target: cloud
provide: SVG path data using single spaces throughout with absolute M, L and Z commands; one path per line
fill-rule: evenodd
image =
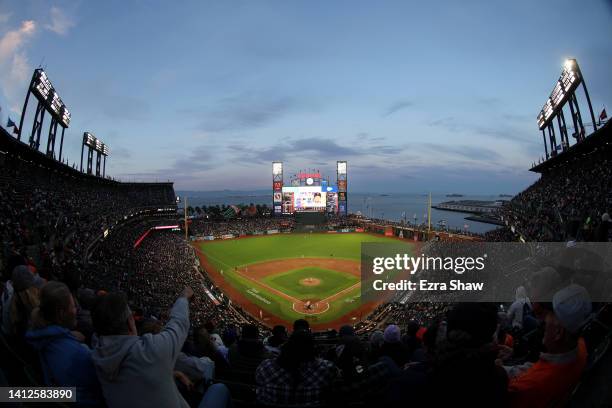
M 244 93 L 239 95 L 223 98 L 215 103 L 215 107 L 204 111 L 182 110 L 178 113 L 185 113 L 201 119 L 198 129 L 208 132 L 220 132 L 259 128 L 270 124 L 295 111 L 305 108 L 305 104 L 290 96 L 273 96 L 260 93 Z
M 527 143 L 532 144 L 537 143 L 537 139 L 523 136 L 526 132 L 517 128 L 517 124 L 522 124 L 523 120 L 519 120 L 524 116 L 509 115 L 505 114 L 501 117 L 505 120 L 500 120 L 497 126 L 486 126 L 461 122 L 453 117 L 446 117 L 435 120 L 429 122 L 428 125 L 432 127 L 439 127 L 453 133 L 466 133 L 472 135 L 480 135 L 489 138 L 503 139 L 515 142 Z
M 25 43 L 28 40 L 32 37 L 36 30 L 36 23 L 30 19 L 22 22 L 21 26 L 18 30 L 8 31 L 0 40 L 0 60 L 7 60 L 17 52 Z
M 349 147 L 344 147 L 333 141 L 328 139 L 310 137 L 290 141 L 279 145 L 266 147 L 258 149 L 248 145 L 230 145 L 229 150 L 237 155 L 237 159 L 246 163 L 253 163 L 270 162 L 276 160 L 283 160 L 289 157 L 295 157 L 297 151 L 302 156 L 307 156 L 322 160 L 328 159 L 333 160 L 343 158 L 361 156 L 368 154 L 366 150 Z
M 214 151 L 210 145 L 203 145 L 192 148 L 189 154 L 180 156 L 175 159 L 170 166 L 165 167 L 150 171 L 142 172 L 119 173 L 119 177 L 146 179 L 169 179 L 175 181 L 197 180 L 202 178 L 203 172 L 219 167 L 215 161 L 215 157 L 212 152 Z M 131 155 L 128 150 L 128 155 Z
M 35 22 L 31 20 L 27 20 L 22 22 L 21 26 L 17 29 L 6 32 L 0 39 L 0 88 L 10 105 L 12 110 L 16 110 L 17 102 L 25 82 L 31 74 L 31 70 L 24 47 L 36 32 L 37 27 Z
M 121 160 L 126 160 L 131 158 L 132 156 L 132 152 L 128 149 L 121 147 L 117 147 L 119 148 L 114 148 L 111 153 L 112 153 L 113 158 Z
M 481 97 L 476 99 L 476 103 L 485 107 L 490 108 L 496 107 L 500 105 L 502 101 L 500 98 L 496 97 Z
M 459 127 L 457 121 L 454 117 L 450 116 L 448 117 L 440 118 L 429 122 L 428 125 L 431 127 L 439 127 L 444 128 L 450 131 L 454 132 L 459 130 Z
M 120 95 L 109 93 L 105 91 L 98 94 L 98 103 L 99 101 L 101 111 L 110 118 L 114 119 L 138 121 L 147 119 L 150 109 L 149 103 L 145 100 L 128 95 Z
M 50 13 L 50 17 L 51 23 L 44 26 L 44 28 L 53 32 L 59 35 L 66 35 L 69 30 L 74 26 L 75 26 L 75 22 L 72 18 L 65 14 L 62 10 L 57 7 L 52 7 Z
M 310 151 L 324 157 L 352 156 L 364 154 L 355 148 L 345 147 L 341 146 L 332 140 L 319 138 L 305 138 L 291 142 L 290 149 L 294 151 Z
M 490 149 L 476 146 L 464 145 L 446 145 L 430 143 L 425 143 L 423 146 L 437 153 L 441 152 L 474 160 L 485 161 L 500 160 L 501 156 L 496 152 Z
M 177 158 L 174 163 L 169 169 L 165 169 L 160 171 L 162 174 L 183 175 L 189 175 L 211 169 L 217 167 L 217 166 L 214 160 L 215 158 L 213 153 L 214 149 L 209 145 L 204 145 L 192 149 L 189 155 Z
M 387 117 L 392 115 L 399 111 L 412 106 L 414 105 L 414 103 L 410 101 L 403 100 L 399 100 L 390 105 L 384 112 L 382 116 Z

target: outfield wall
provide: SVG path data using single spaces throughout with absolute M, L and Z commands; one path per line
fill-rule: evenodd
M 241 234 L 231 234 L 209 235 L 193 235 L 189 237 L 191 241 L 207 241 L 231 239 L 246 237 L 278 234 L 305 233 L 302 231 L 296 231 L 289 229 L 272 229 L 270 230 L 254 231 Z M 365 228 L 340 228 L 336 229 L 332 229 L 315 231 L 312 232 L 321 233 L 358 233 L 365 232 Z

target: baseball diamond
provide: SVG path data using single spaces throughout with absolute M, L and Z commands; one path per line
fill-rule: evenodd
M 317 233 L 300 233 L 247 237 L 227 240 L 201 241 L 193 243 L 202 265 L 217 286 L 236 304 L 267 325 L 288 324 L 298 318 L 307 318 L 316 330 L 354 321 L 371 312 L 380 302 L 362 303 L 360 299 L 360 260 L 361 242 L 388 242 L 392 240 L 397 243 L 398 239 L 363 233 L 343 233 L 339 234 Z M 408 252 L 412 251 L 412 242 L 400 241 L 406 244 Z

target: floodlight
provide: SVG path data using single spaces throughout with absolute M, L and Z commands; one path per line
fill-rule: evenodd
M 578 65 L 575 59 L 567 59 L 564 64 L 564 68 L 549 97 L 542 108 L 540 113 L 537 117 L 538 128 L 541 130 L 550 124 L 550 122 L 571 96 L 576 89 L 582 82 Z
M 62 120 L 62 121 L 67 128 L 69 124 L 71 119 L 71 115 L 65 105 L 62 105 L 61 110 L 60 108 L 60 113 Z
M 40 103 L 43 103 L 55 119 L 60 122 L 63 127 L 68 127 L 70 120 L 70 115 L 65 108 L 65 106 L 58 93 L 53 87 L 44 70 L 39 68 L 35 70 L 31 84 L 30 91 L 36 96 Z
M 96 139 L 94 135 L 88 132 L 85 132 L 85 144 L 90 147 L 94 147 Z

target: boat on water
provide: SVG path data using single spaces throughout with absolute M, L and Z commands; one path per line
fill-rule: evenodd
M 463 195 L 461 194 L 456 194 L 452 193 L 454 194 L 446 194 L 446 197 L 463 197 Z

